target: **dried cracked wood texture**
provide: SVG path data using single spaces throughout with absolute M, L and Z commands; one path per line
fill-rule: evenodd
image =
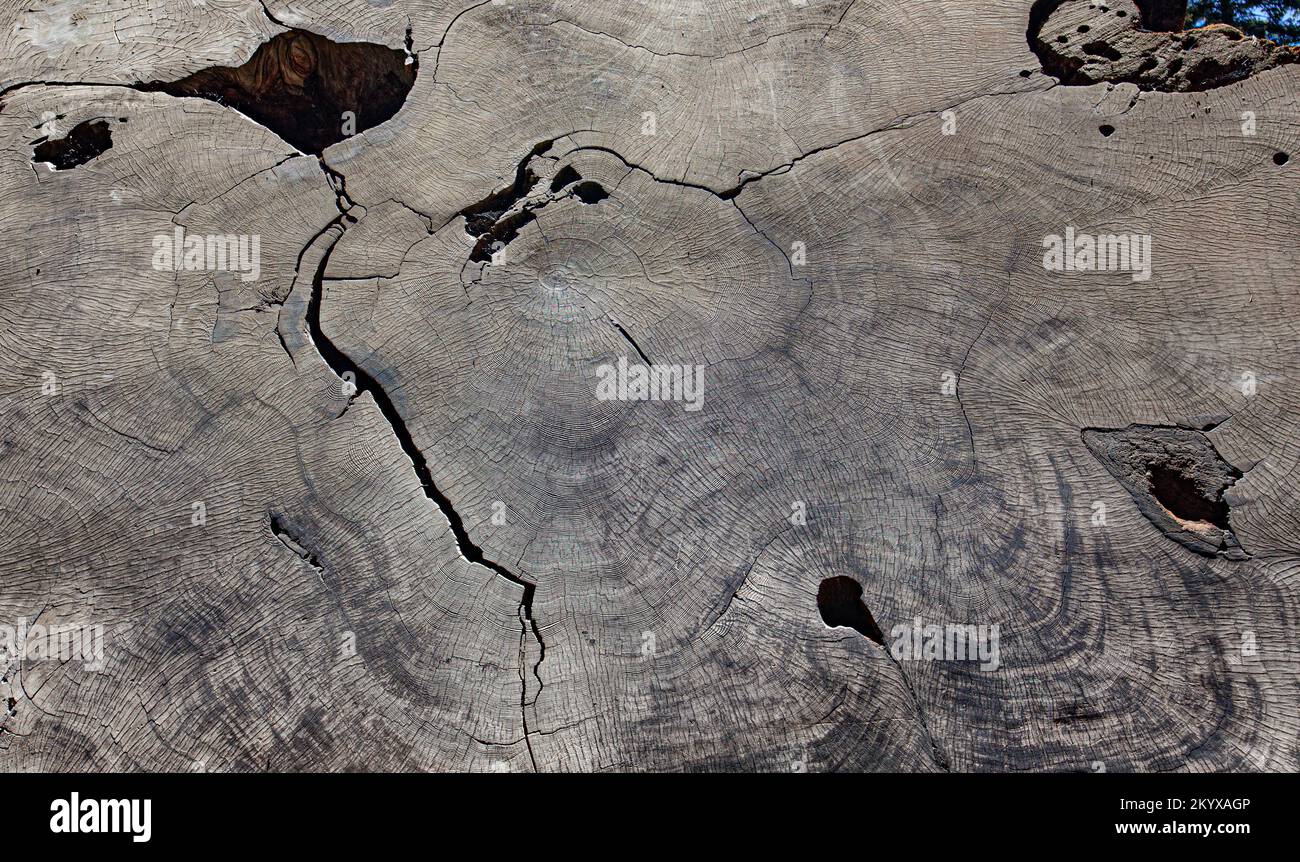
M 0 762 L 6 770 L 1296 770 L 1299 413 L 1295 249 L 1299 71 L 1288 50 L 1223 33 L 1149 33 L 1134 3 L 715 0 L 183 4 L 62 0 L 37 9 L 6 1 L 0 142 L 3 410 L 0 426 L 0 613 L 9 628 L 102 626 L 102 662 L 26 647 L 3 656 Z M 699 366 L 703 387 L 674 402 L 602 398 L 601 367 Z M 975 626 L 983 656 L 955 655 L 926 627 Z M 184 239 L 231 238 L 226 261 L 203 252 L 185 269 Z

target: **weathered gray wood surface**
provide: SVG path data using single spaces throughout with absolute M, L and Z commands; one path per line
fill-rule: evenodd
M 1135 4 L 1005 0 L 702 0 L 205 4 L 60 0 L 38 11 L 4 0 L 0 89 L 0 624 L 103 624 L 104 665 L 1 656 L 0 768 L 16 770 L 670 770 L 1296 770 L 1300 545 L 1296 241 L 1300 70 L 1267 46 L 1234 42 L 1233 81 L 1170 70 L 1175 51 L 1159 45 L 1156 82 L 1122 52 L 1146 50 Z M 224 104 L 134 86 L 242 64 L 285 27 L 409 53 L 418 73 L 400 112 L 313 155 Z M 597 368 L 620 359 L 704 366 L 704 405 L 597 400 Z M 1151 275 L 1046 270 L 1043 240 L 1070 228 L 1079 233 L 1150 235 Z M 151 240 L 180 225 L 190 234 L 260 236 L 260 274 L 153 269 Z M 999 626 L 998 663 L 897 658 L 892 631 L 920 624 Z M 822 620 L 818 587 L 839 575 L 855 579 L 885 643 Z M 107 122 L 112 148 L 62 171 L 33 153 L 85 122 Z M 275 88 L 309 38 L 280 41 L 287 66 L 256 66 L 240 86 Z M 1204 504 L 1152 494 L 1165 467 L 1176 471 Z M 590 203 L 553 179 L 568 167 L 608 196 Z M 1070 52 L 1081 23 L 1116 47 Z M 474 224 L 505 250 L 485 263 Z M 1045 72 L 1066 62 L 1070 83 Z

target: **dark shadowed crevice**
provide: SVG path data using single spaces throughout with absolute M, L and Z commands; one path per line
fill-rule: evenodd
M 510 243 L 516 238 L 522 228 L 536 219 L 536 215 L 531 208 L 524 208 L 493 223 L 489 229 L 478 235 L 479 238 L 471 252 L 469 259 L 476 262 L 490 262 L 494 253 Z
M 854 579 L 843 575 L 822 580 L 817 596 L 818 609 L 825 624 L 831 627 L 850 627 L 877 644 L 884 647 L 884 636 L 862 599 L 862 586 Z
M 1099 41 L 1094 41 L 1083 44 L 1082 49 L 1085 53 L 1090 55 L 1104 58 L 1113 61 L 1122 59 L 1122 54 L 1105 42 Z
M 537 184 L 538 178 L 530 166 L 530 162 L 553 145 L 553 139 L 537 143 L 517 166 L 513 182 L 505 188 L 494 192 L 482 200 L 463 209 L 458 213 L 466 219 L 465 231 L 478 239 L 470 255 L 470 260 L 480 262 L 490 261 L 494 250 L 508 243 L 518 235 L 518 231 L 535 217 L 529 209 L 525 208 L 506 216 Z
M 299 150 L 318 155 L 330 145 L 389 120 L 401 108 L 415 80 L 419 62 L 404 50 L 366 42 L 337 42 L 305 30 L 293 29 L 276 35 L 260 46 L 246 63 L 238 67 L 211 66 L 176 81 L 138 83 L 135 88 L 147 92 L 161 92 L 180 97 L 199 97 L 232 107 L 271 130 Z
M 530 166 L 531 161 L 551 146 L 552 140 L 540 141 L 517 166 L 513 182 L 505 188 L 492 193 L 482 200 L 463 209 L 459 213 L 466 218 L 466 232 L 479 237 L 488 232 L 504 214 L 510 210 L 530 192 L 537 183 L 538 179 Z
M 283 517 L 275 513 L 271 513 L 269 517 L 270 528 L 274 536 L 288 549 L 313 568 L 318 570 L 322 568 L 314 553 L 307 548 L 305 543 Z
M 611 323 L 634 350 L 641 359 L 647 365 L 653 365 L 653 363 L 642 349 L 637 342 L 618 320 L 611 318 Z
M 112 147 L 111 131 L 108 121 L 102 119 L 83 121 L 73 127 L 66 137 L 59 139 L 42 139 L 36 142 L 33 152 L 33 162 L 46 162 L 51 164 L 55 170 L 68 170 L 81 165 L 97 157 Z
M 534 146 L 517 166 L 514 178 L 510 185 L 461 210 L 458 215 L 465 217 L 465 233 L 477 238 L 468 260 L 488 264 L 495 253 L 517 238 L 522 228 L 536 219 L 536 212 L 554 201 L 574 196 L 584 204 L 595 204 L 610 196 L 600 183 L 589 180 L 583 181 L 581 176 L 570 164 L 560 168 L 551 179 L 548 193 L 544 187 L 540 195 L 536 191 L 540 179 L 530 164 L 554 145 L 554 139 L 547 139 Z
M 558 192 L 565 187 L 582 179 L 582 176 L 570 165 L 565 165 L 553 176 L 550 186 L 552 193 Z
M 346 212 L 342 212 L 326 229 L 338 228 L 333 239 L 329 240 L 315 271 L 305 316 L 311 340 L 319 354 L 337 377 L 356 381 L 355 396 L 368 391 L 399 442 L 399 446 L 411 462 L 426 498 L 436 505 L 447 520 L 461 555 L 470 562 L 480 565 L 522 589 L 522 596 L 518 607 L 521 624 L 520 662 L 522 723 L 525 743 L 535 772 L 537 767 L 533 754 L 527 712 L 528 701 L 523 638 L 531 635 L 538 645 L 538 658 L 531 670 L 538 683 L 537 694 L 530 702 L 535 704 L 544 685 L 539 671 L 546 654 L 546 646 L 533 613 L 536 584 L 517 575 L 501 564 L 487 557 L 482 548 L 472 540 L 461 517 L 448 497 L 435 483 L 427 460 L 418 446 L 404 418 L 382 385 L 366 370 L 332 342 L 321 326 L 321 311 L 324 277 L 332 252 L 354 218 Z M 312 242 L 324 235 L 324 230 Z
M 524 589 L 524 607 L 544 654 L 544 645 L 531 617 L 531 606 L 535 585 L 523 579 L 486 557 L 482 549 L 469 536 L 462 519 L 447 496 L 436 486 L 426 459 L 416 444 L 406 423 L 385 390 L 376 379 L 334 344 L 321 328 L 320 315 L 324 274 L 333 244 L 318 264 L 306 315 L 313 342 L 331 369 L 342 379 L 350 371 L 356 382 L 356 393 L 369 392 L 396 435 L 403 451 L 411 460 L 426 496 L 437 505 L 447 519 L 463 556 L 468 560 L 492 570 Z

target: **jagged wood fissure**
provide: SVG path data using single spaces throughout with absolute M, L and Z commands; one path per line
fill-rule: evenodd
M 537 584 L 518 575 L 502 564 L 488 557 L 480 546 L 471 539 L 462 518 L 447 495 L 439 489 L 434 480 L 426 458 L 417 444 L 404 419 L 382 385 L 367 371 L 333 343 L 321 326 L 321 307 L 323 299 L 325 274 L 332 253 L 344 235 L 350 216 L 340 203 L 341 213 L 311 242 L 316 243 L 333 228 L 338 228 L 323 250 L 311 280 L 311 290 L 305 313 L 305 320 L 314 348 L 337 378 L 355 380 L 355 391 L 349 400 L 365 392 L 369 393 L 411 464 L 426 498 L 432 502 L 446 519 L 461 554 L 466 560 L 488 569 L 523 590 L 518 608 L 521 621 L 521 638 L 531 634 L 538 647 L 538 659 L 531 667 L 538 684 L 538 697 L 544 685 L 541 675 L 541 666 L 546 656 L 546 644 L 539 625 L 532 612 Z M 528 739 L 526 659 L 521 639 L 520 651 L 521 705 L 525 741 L 532 759 L 532 746 Z M 327 168 L 322 160 L 321 164 L 331 181 L 337 176 L 340 200 L 346 199 L 343 176 Z

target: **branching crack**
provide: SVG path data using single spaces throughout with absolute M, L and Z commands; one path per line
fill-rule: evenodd
M 916 717 L 930 746 L 932 757 L 936 764 L 945 771 L 951 771 L 951 762 L 947 754 L 939 745 L 930 728 L 920 701 L 910 680 L 902 668 L 900 661 L 893 656 L 887 648 L 883 651 L 897 669 L 912 702 Z
M 527 719 L 527 707 L 536 703 L 544 684 L 539 672 L 545 658 L 546 646 L 533 612 L 536 584 L 516 574 L 501 564 L 487 557 L 482 548 L 471 539 L 462 518 L 444 492 L 436 485 L 426 458 L 418 446 L 405 420 L 382 385 L 330 339 L 321 326 L 321 311 L 324 277 L 332 252 L 346 231 L 348 224 L 357 220 L 349 214 L 351 203 L 345 191 L 345 177 L 328 167 L 322 158 L 321 166 L 339 197 L 340 214 L 312 239 L 308 248 L 337 227 L 322 254 L 313 277 L 305 317 L 310 338 L 321 358 L 337 377 L 355 381 L 355 397 L 368 390 L 409 460 L 426 496 L 446 518 L 462 557 L 489 570 L 523 590 L 518 609 L 521 625 L 520 660 L 522 723 L 531 758 L 532 752 Z M 530 632 L 537 643 L 539 656 L 531 671 L 538 683 L 537 694 L 529 701 L 525 669 L 526 657 L 525 640 Z
M 734 200 L 749 184 L 771 176 L 787 173 L 799 163 L 813 156 L 884 133 L 910 128 L 916 121 L 959 108 L 971 101 L 986 98 L 1021 95 L 1027 92 L 1041 92 L 1054 88 L 1057 84 L 1046 87 L 1025 87 L 1017 89 L 976 94 L 949 105 L 897 118 L 888 124 L 804 151 L 790 161 L 759 171 L 746 169 L 741 171 L 736 184 L 720 190 L 700 183 L 660 176 L 643 166 L 630 161 L 614 149 L 596 144 L 580 144 L 565 152 L 563 156 L 582 151 L 596 151 L 606 153 L 616 158 L 628 168 L 647 175 L 656 182 L 700 190 L 725 200 Z M 570 137 L 573 133 L 559 136 L 556 140 Z
M 556 172 L 547 186 L 542 183 L 542 178 L 532 169 L 533 162 L 547 152 L 559 138 L 542 140 L 532 148 L 517 165 L 514 178 L 510 185 L 461 210 L 446 223 L 458 217 L 464 217 L 466 233 L 477 238 L 466 263 L 491 264 L 495 256 L 518 236 L 524 226 L 536 220 L 538 211 L 555 202 L 572 198 L 586 205 L 596 204 L 608 198 L 609 192 L 598 182 L 584 179 L 568 164 Z

